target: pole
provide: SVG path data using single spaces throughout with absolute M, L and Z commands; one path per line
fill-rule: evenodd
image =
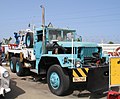
M 43 41 L 42 48 L 42 52 L 45 53 L 45 9 L 43 5 L 39 6 L 42 8 L 42 23 L 43 35 Z
M 43 34 L 43 42 L 45 39 L 45 30 L 44 32 L 45 26 L 45 9 L 43 5 L 39 6 L 42 8 L 42 22 Z
M 74 56 L 74 51 L 73 46 L 74 48 L 73 41 L 73 37 L 72 40 L 72 69 L 74 66 L 74 57 L 73 54 Z

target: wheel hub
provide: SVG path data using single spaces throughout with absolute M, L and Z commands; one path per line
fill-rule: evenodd
M 28 36 L 27 39 L 27 44 L 29 47 L 30 43 L 30 36 Z
M 50 76 L 50 82 L 51 86 L 55 89 L 58 89 L 60 85 L 60 79 L 57 73 L 55 72 L 53 72 Z
M 19 72 L 19 63 L 17 61 L 16 66 L 16 71 Z
M 13 71 L 13 63 L 14 62 L 10 61 L 10 66 Z

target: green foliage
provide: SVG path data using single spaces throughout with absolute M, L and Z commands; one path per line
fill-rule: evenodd
M 108 44 L 113 44 L 115 43 L 111 41 L 110 40 Z
M 7 38 L 9 39 L 3 38 L 2 43 L 3 45 L 7 45 L 11 43 L 9 42 L 13 39 L 11 37 Z

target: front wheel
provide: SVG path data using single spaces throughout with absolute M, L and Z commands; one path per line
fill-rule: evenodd
M 68 73 L 67 75 L 67 70 L 65 73 L 65 69 L 64 71 L 59 65 L 55 65 L 51 66 L 48 70 L 47 76 L 47 80 L 49 88 L 53 94 L 60 96 L 63 95 L 67 94 L 67 92 L 69 91 L 70 85 L 70 81 Z

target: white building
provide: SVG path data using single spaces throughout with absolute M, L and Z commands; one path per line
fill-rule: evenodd
M 103 50 L 104 55 L 105 54 L 109 54 L 113 56 L 120 56 L 120 44 L 99 44 L 99 46 L 101 46 Z

